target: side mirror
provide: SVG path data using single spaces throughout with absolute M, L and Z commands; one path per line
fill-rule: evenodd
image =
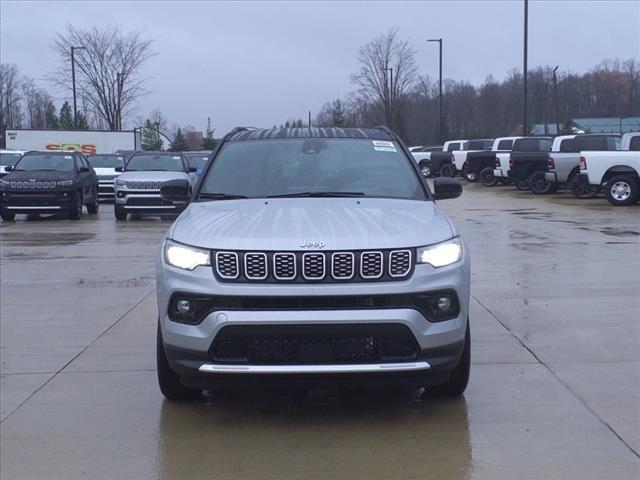
M 198 171 L 198 168 L 193 166 L 189 166 L 188 171 L 190 173 L 194 173 Z
M 6 173 L 10 172 L 14 170 L 14 166 L 8 165 L 4 168 Z
M 124 170 L 124 168 L 119 166 L 120 167 L 115 167 L 115 171 L 118 172 L 123 172 Z
M 82 166 L 77 170 L 81 173 L 86 173 L 90 171 L 90 169 L 88 167 Z
M 162 199 L 178 205 L 184 205 L 189 201 L 190 181 L 183 179 L 178 179 L 167 181 L 162 183 L 160 189 L 160 194 Z
M 460 182 L 456 179 L 448 177 L 439 177 L 434 179 L 434 196 L 436 200 L 450 199 L 459 197 L 462 193 L 462 186 Z

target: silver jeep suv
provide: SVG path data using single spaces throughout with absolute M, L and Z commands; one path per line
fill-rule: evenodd
M 157 298 L 159 317 L 157 337 L 157 370 L 161 392 L 170 399 L 196 398 L 205 389 L 224 388 L 237 383 L 259 380 L 329 384 L 346 383 L 401 384 L 429 388 L 451 396 L 462 394 L 468 382 L 470 359 L 469 327 L 470 261 L 464 242 L 434 200 L 460 196 L 462 186 L 453 178 L 436 178 L 432 194 L 405 145 L 387 128 L 369 129 L 314 128 L 255 130 L 237 128 L 227 135 L 207 163 L 192 194 L 187 179 L 164 182 L 160 190 L 164 200 L 186 208 L 170 228 L 157 256 Z

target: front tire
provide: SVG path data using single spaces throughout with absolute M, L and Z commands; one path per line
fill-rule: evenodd
M 97 190 L 95 190 L 93 196 L 93 200 L 91 203 L 87 204 L 87 209 L 89 214 L 97 214 L 99 209 L 99 203 Z
M 446 383 L 426 389 L 425 394 L 432 395 L 445 396 L 450 398 L 457 397 L 463 394 L 468 384 L 470 373 L 470 333 L 469 320 L 467 320 L 467 324 L 463 350 L 461 357 L 458 363 L 451 373 L 449 379 Z
M 480 181 L 483 185 L 488 187 L 492 187 L 498 184 L 499 180 L 494 174 L 493 171 L 494 169 L 491 167 L 486 167 L 482 169 L 479 175 Z
M 430 165 L 426 164 L 421 164 L 420 167 L 421 174 L 426 178 L 430 177 L 431 175 L 431 169 Z
M 478 181 L 478 178 L 475 172 L 472 171 L 467 163 L 463 164 L 462 173 L 463 178 L 469 182 L 473 183 Z
M 127 215 L 126 211 L 122 208 L 115 205 L 114 208 L 115 217 L 117 221 L 122 221 L 126 220 L 127 216 Z
M 74 199 L 74 204 L 71 208 L 69 214 L 69 219 L 75 221 L 79 220 L 82 214 L 83 203 L 82 192 L 76 192 Z
M 455 167 L 451 164 L 449 163 L 445 163 L 447 164 L 442 165 L 439 172 L 440 176 L 445 177 L 454 177 L 455 175 Z
M 607 183 L 605 189 L 606 198 L 612 205 L 619 206 L 623 206 L 630 205 L 636 202 L 640 199 L 640 186 L 635 178 L 629 175 L 619 175 L 610 179 Z
M 179 377 L 172 369 L 167 359 L 161 333 L 160 326 L 158 323 L 157 332 L 157 374 L 159 386 L 162 393 L 167 399 L 176 401 L 195 400 L 201 398 L 202 394 L 201 390 L 196 389 L 184 386 L 180 381 Z

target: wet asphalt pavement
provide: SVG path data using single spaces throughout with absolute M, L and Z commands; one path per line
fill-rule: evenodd
M 165 402 L 156 385 L 155 340 L 154 252 L 171 222 L 151 219 L 115 223 L 111 205 L 102 205 L 98 217 L 83 216 L 80 222 L 44 219 L 1 225 L 1 322 L 0 475 L 1 479 L 169 479 L 192 478 L 230 479 L 357 478 L 394 479 L 640 479 L 640 205 L 615 209 L 603 199 L 582 202 L 566 194 L 538 197 L 509 188 L 490 189 L 471 184 L 460 199 L 440 202 L 467 240 L 472 252 L 472 379 L 464 398 L 455 400 L 421 399 L 418 392 L 388 391 L 235 392 L 192 405 Z

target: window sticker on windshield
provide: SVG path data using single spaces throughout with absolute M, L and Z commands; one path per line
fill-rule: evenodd
M 65 159 L 67 160 L 71 160 L 73 157 L 70 155 L 65 155 Z
M 374 146 L 381 147 L 394 147 L 394 146 L 393 142 L 389 141 L 383 141 L 375 140 L 372 142 Z
M 375 146 L 374 149 L 375 151 L 388 152 L 395 152 L 397 151 L 396 148 L 392 147 L 381 147 Z
M 175 160 L 180 160 L 180 156 L 173 156 L 172 158 Z

